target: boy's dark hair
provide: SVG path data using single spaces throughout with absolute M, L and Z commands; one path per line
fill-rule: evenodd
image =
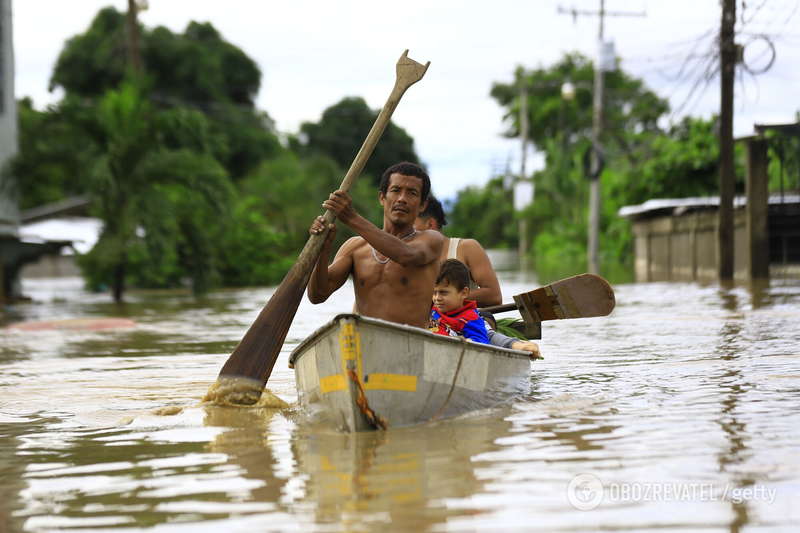
M 445 281 L 456 288 L 459 292 L 470 285 L 470 271 L 466 264 L 456 259 L 449 259 L 444 262 L 434 284 L 438 285 Z
M 428 199 L 428 203 L 426 208 L 419 215 L 420 218 L 433 218 L 437 223 L 440 229 L 444 227 L 447 223 L 441 202 L 432 195 L 430 195 Z
M 387 193 L 391 175 L 395 173 L 419 178 L 422 182 L 421 201 L 424 202 L 428 197 L 431 188 L 430 179 L 428 175 L 422 167 L 414 163 L 408 162 L 401 162 L 389 167 L 382 175 L 379 186 L 379 191 L 385 195 Z

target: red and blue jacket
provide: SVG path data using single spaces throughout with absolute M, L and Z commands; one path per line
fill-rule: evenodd
M 442 313 L 434 306 L 431 312 L 431 329 L 434 333 L 449 336 L 462 336 L 475 342 L 488 344 L 489 340 L 483 318 L 477 313 L 477 301 L 465 300 L 464 305 L 460 308 L 446 313 Z

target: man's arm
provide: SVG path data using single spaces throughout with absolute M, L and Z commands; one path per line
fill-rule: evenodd
M 416 237 L 409 243 L 378 228 L 369 221 L 357 214 L 345 224 L 360 235 L 378 252 L 403 266 L 423 266 L 439 259 L 444 238 L 439 232 L 430 230 L 418 231 Z
M 344 243 L 337 253 L 332 264 L 328 265 L 330 249 L 336 233 L 335 224 L 330 224 L 329 231 L 310 279 L 307 291 L 309 300 L 314 304 L 318 304 L 327 300 L 330 295 L 342 286 L 351 272 L 353 263 L 352 252 L 354 245 L 354 237 Z M 323 217 L 317 217 L 311 227 L 310 232 L 315 234 L 324 230 Z
M 502 295 L 500 285 L 495 272 L 485 251 L 479 243 L 473 239 L 463 239 L 460 245 L 465 263 L 469 268 L 473 279 L 478 284 L 479 288 L 470 291 L 470 299 L 476 300 L 479 306 L 483 306 L 498 305 L 502 303 Z
M 431 263 L 439 258 L 444 237 L 438 232 L 428 230 L 417 232 L 417 237 L 409 243 L 382 230 L 360 215 L 353 209 L 351 199 L 347 193 L 337 190 L 323 204 L 324 208 L 332 210 L 341 221 L 362 237 L 378 252 L 403 266 L 423 266 Z

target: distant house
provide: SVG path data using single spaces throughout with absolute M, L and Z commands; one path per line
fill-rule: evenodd
M 100 220 L 88 216 L 88 196 L 76 196 L 57 202 L 26 210 L 21 213 L 20 237 L 30 242 L 65 242 L 70 244 L 61 249 L 60 253 L 43 255 L 36 260 L 25 265 L 19 274 L 23 278 L 43 278 L 79 276 L 80 272 L 75 262 L 76 254 L 85 254 L 95 245 L 103 226 Z
M 710 281 L 716 279 L 718 262 L 717 229 L 719 197 L 708 198 L 652 199 L 640 205 L 623 207 L 618 214 L 632 221 L 635 240 L 635 272 L 637 281 Z M 769 197 L 767 221 L 768 243 L 768 262 L 771 275 L 800 275 L 800 194 L 776 194 Z M 749 248 L 747 226 L 746 197 L 740 196 L 734 200 L 734 278 L 747 279 L 749 263 L 748 254 Z
M 13 300 L 21 296 L 20 292 L 19 273 L 23 266 L 47 254 L 58 254 L 62 248 L 71 245 L 68 239 L 49 239 L 40 235 L 29 234 L 20 230 L 20 214 L 18 208 L 16 193 L 16 177 L 7 172 L 7 164 L 18 152 L 17 109 L 14 88 L 14 62 L 11 0 L 0 0 L 0 304 Z
M 800 176 L 794 190 L 786 186 L 784 172 L 786 151 L 792 138 L 800 138 L 800 122 L 788 124 L 754 125 L 757 134 L 737 139 L 745 145 L 747 157 L 745 186 L 746 195 L 733 199 L 733 228 L 727 228 L 733 236 L 733 265 L 720 265 L 719 219 L 720 197 L 669 199 L 652 199 L 640 205 L 623 207 L 618 214 L 632 220 L 635 239 L 635 272 L 637 281 L 717 280 L 721 271 L 730 272 L 731 266 L 735 279 L 764 279 L 774 276 L 800 277 Z M 770 195 L 768 191 L 769 149 L 776 151 L 781 171 L 779 193 Z

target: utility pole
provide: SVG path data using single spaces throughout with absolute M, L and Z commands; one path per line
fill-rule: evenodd
M 15 64 L 13 30 L 12 0 L 0 0 L 0 167 L 5 167 L 8 161 L 14 158 L 18 151 L 18 117 L 15 90 Z M 0 177 L 0 316 L 2 312 L 2 304 L 17 297 L 18 285 L 18 278 L 13 258 L 23 253 L 19 241 L 19 227 L 20 221 L 18 205 L 17 178 L 10 172 L 1 172 Z
M 720 65 L 721 81 L 720 85 L 719 172 L 720 202 L 718 216 L 718 272 L 720 281 L 733 280 L 734 266 L 734 237 L 733 204 L 735 184 L 734 166 L 733 122 L 734 78 L 737 57 L 735 39 L 736 0 L 722 0 L 722 10 L 719 48 L 720 46 Z
M 600 187 L 600 155 L 602 151 L 601 136 L 603 127 L 604 95 L 604 76 L 603 63 L 605 0 L 600 0 L 598 41 L 598 53 L 594 65 L 593 109 L 591 167 L 587 252 L 588 256 L 588 272 L 594 274 L 599 274 L 599 231 L 601 206 Z
M 520 91 L 520 114 L 519 118 L 520 126 L 521 145 L 520 174 L 519 179 L 522 185 L 516 187 L 520 194 L 527 194 L 527 188 L 524 184 L 527 179 L 526 160 L 527 162 L 527 149 L 529 132 L 528 109 L 528 92 L 524 77 L 524 71 L 520 69 L 519 87 Z M 519 234 L 518 252 L 519 256 L 520 272 L 527 272 L 527 255 L 528 251 L 527 232 L 527 220 L 524 215 L 519 217 L 519 224 L 518 228 Z M 521 202 L 520 207 L 524 209 L 523 204 L 526 202 Z
M 132 70 L 137 74 L 142 73 L 142 62 L 140 48 L 140 37 L 138 21 L 138 11 L 147 7 L 146 1 L 142 6 L 137 0 L 128 0 L 128 10 L 126 19 L 127 27 L 127 50 L 128 62 Z
M 614 70 L 607 63 L 609 58 L 605 57 L 607 51 L 604 39 L 604 21 L 606 16 L 642 17 L 647 15 L 642 12 L 605 11 L 605 0 L 600 0 L 600 7 L 598 11 L 558 8 L 559 14 L 570 14 L 575 21 L 579 15 L 585 15 L 598 16 L 599 22 L 597 56 L 594 63 L 593 114 L 590 176 L 590 189 L 587 252 L 588 271 L 595 274 L 599 273 L 599 232 L 601 207 L 600 174 L 602 170 L 602 137 L 604 117 L 604 70 Z

